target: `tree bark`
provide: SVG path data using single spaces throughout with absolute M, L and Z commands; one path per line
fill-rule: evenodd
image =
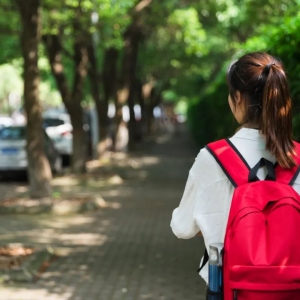
M 146 107 L 147 113 L 147 133 L 148 135 L 152 135 L 154 132 L 154 124 L 155 120 L 154 115 L 154 108 L 160 104 L 162 99 L 161 96 L 162 91 L 158 91 L 158 90 L 154 88 L 154 86 L 150 83 L 151 88 L 150 92 L 150 96 L 147 103 Z
M 143 84 L 141 80 L 136 80 L 136 89 L 135 87 L 136 92 L 137 102 L 140 106 L 141 112 L 139 127 L 138 126 L 139 132 L 139 137 L 141 141 L 146 134 L 147 124 L 146 125 L 147 119 L 147 113 L 145 103 L 145 99 L 143 91 Z
M 22 26 L 21 41 L 21 45 L 24 61 L 24 103 L 27 119 L 27 127 L 26 131 L 27 145 L 28 168 L 30 187 L 30 194 L 32 198 L 38 198 L 49 197 L 51 194 L 51 188 L 50 181 L 52 176 L 49 164 L 44 152 L 44 139 L 42 127 L 42 110 L 39 98 L 39 84 L 40 80 L 38 66 L 38 47 L 40 39 L 40 22 L 41 0 L 30 0 L 26 1 L 20 0 L 15 0 L 20 11 Z
M 136 126 L 137 126 L 134 112 L 135 92 L 136 71 L 137 67 L 139 45 L 143 38 L 143 31 L 141 17 L 144 11 L 149 7 L 153 0 L 138 0 L 132 10 L 131 13 L 132 22 L 128 27 L 124 35 L 124 43 L 122 67 L 118 79 L 117 90 L 115 96 L 115 105 L 116 109 L 115 122 L 115 134 L 114 145 L 116 151 L 116 142 L 119 138 L 120 129 L 123 124 L 122 119 L 122 108 L 125 103 L 129 105 L 130 119 L 128 126 L 129 132 L 129 146 L 131 147 L 134 143 L 136 132 Z
M 154 82 L 155 81 L 151 80 L 142 85 L 141 90 L 141 99 L 143 100 L 141 106 L 143 112 L 142 117 L 143 115 L 143 122 L 146 128 L 145 131 L 147 135 L 152 135 L 154 130 L 154 119 L 153 110 L 155 106 L 153 102 L 154 100 Z
M 119 51 L 114 48 L 110 48 L 105 51 L 104 58 L 104 62 L 102 74 L 103 74 L 102 83 L 103 83 L 104 99 L 104 103 L 108 106 L 104 107 L 108 109 L 108 107 L 109 101 L 114 98 L 115 98 L 117 86 L 117 66 L 119 55 Z M 106 119 L 106 130 L 108 130 L 108 126 L 110 126 L 110 120 L 108 120 L 107 112 L 109 112 L 106 110 L 105 118 L 103 115 L 102 121 Z M 108 134 L 108 132 L 107 131 L 102 134 Z M 103 124 L 102 128 L 105 125 Z M 100 120 L 101 122 L 101 117 Z M 101 131 L 100 134 L 101 136 Z
M 122 108 L 125 103 L 129 105 L 130 118 L 128 126 L 129 132 L 129 141 L 131 148 L 134 143 L 135 132 L 136 126 L 136 122 L 134 112 L 134 92 L 136 77 L 135 79 L 137 64 L 138 54 L 138 50 L 141 36 L 136 30 L 133 24 L 127 31 L 124 36 L 124 50 L 122 62 L 122 67 L 119 78 L 118 83 L 118 87 L 115 100 L 116 111 L 115 122 L 116 133 L 115 138 L 118 139 L 119 137 L 120 127 L 122 120 Z
M 153 136 L 154 130 L 154 113 L 153 115 L 154 106 L 152 104 L 148 104 L 146 107 L 147 115 L 147 135 L 151 136 L 152 134 Z
M 137 124 L 134 110 L 136 90 L 136 73 L 138 56 L 139 40 L 139 36 L 137 33 L 133 32 L 129 34 L 130 46 L 129 53 L 128 53 L 130 58 L 131 64 L 130 62 L 129 76 L 130 76 L 129 80 L 130 80 L 128 100 L 127 100 L 129 108 L 130 118 L 128 126 L 129 134 L 129 150 L 133 149 L 134 148 L 137 131 Z
M 69 114 L 71 103 L 71 93 L 66 75 L 65 74 L 64 67 L 62 61 L 62 48 L 59 36 L 57 35 L 43 35 L 43 41 L 47 52 L 48 58 L 51 68 L 52 73 L 55 79 L 57 87 L 61 95 L 64 104 Z
M 66 77 L 62 60 L 62 48 L 59 36 L 57 35 L 44 35 L 43 40 L 46 47 L 48 57 L 53 75 L 56 81 L 57 86 L 62 98 L 62 100 L 69 114 L 73 128 L 73 151 L 71 163 L 73 172 L 76 173 L 81 173 L 85 171 L 85 165 L 87 153 L 86 144 L 86 136 L 83 127 L 83 111 L 81 105 L 83 85 L 84 79 L 86 75 L 87 61 L 87 52 L 80 42 L 74 42 L 74 72 L 73 87 L 72 92 L 68 82 L 67 77 Z
M 86 45 L 80 40 L 75 40 L 74 45 L 74 57 L 75 67 L 73 87 L 72 96 L 72 104 L 70 107 L 70 114 L 72 122 L 73 128 L 73 147 L 72 166 L 73 172 L 78 173 L 82 173 L 86 171 L 85 165 L 87 158 L 87 136 L 83 126 L 83 111 L 81 103 L 83 97 L 83 93 L 84 81 L 87 74 L 88 57 Z
M 91 36 L 88 48 L 89 66 L 89 75 L 92 95 L 95 103 L 95 106 L 98 117 L 98 131 L 99 135 L 97 148 L 97 152 L 99 157 L 103 155 L 108 149 L 108 131 L 109 121 L 107 117 L 109 100 L 114 93 L 115 88 L 116 72 L 117 60 L 118 56 L 118 52 L 115 48 L 110 48 L 105 51 L 104 57 L 103 76 L 102 82 L 98 70 L 97 65 L 97 61 L 94 47 Z M 100 90 L 100 84 L 103 83 L 104 97 L 101 97 Z

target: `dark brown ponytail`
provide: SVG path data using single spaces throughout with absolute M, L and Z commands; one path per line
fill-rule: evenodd
M 294 147 L 292 139 L 292 116 L 291 109 L 292 105 L 287 78 L 282 63 L 274 57 L 266 53 L 259 52 L 255 52 L 244 55 L 237 61 L 230 66 L 227 75 L 227 80 L 230 96 L 235 104 L 237 91 L 239 91 L 244 101 L 246 110 L 243 123 L 249 123 L 258 127 L 265 136 L 266 140 L 266 149 L 274 155 L 279 165 L 285 168 L 290 168 L 296 165 L 295 161 L 293 157 L 294 151 Z
M 266 66 L 265 69 L 269 68 L 269 72 L 268 72 L 263 95 L 262 107 L 261 130 L 266 138 L 266 149 L 276 156 L 277 162 L 283 167 L 290 168 L 296 165 L 292 155 L 293 151 L 292 132 L 292 115 L 291 110 L 292 104 L 291 99 L 289 94 L 287 78 L 282 66 L 275 63 L 271 63 Z

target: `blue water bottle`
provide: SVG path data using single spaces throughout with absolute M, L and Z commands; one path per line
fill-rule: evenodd
M 222 264 L 222 255 L 224 244 L 222 243 L 214 243 L 209 245 L 209 272 L 208 289 L 209 287 L 208 298 L 210 300 L 219 300 L 223 299 L 223 290 L 222 285 L 223 287 Z

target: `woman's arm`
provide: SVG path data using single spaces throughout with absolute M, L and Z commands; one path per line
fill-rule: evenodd
M 197 189 L 192 176 L 190 172 L 186 185 L 183 196 L 180 203 L 179 207 L 174 210 L 172 215 L 171 226 L 174 234 L 179 238 L 188 239 L 194 237 L 200 231 L 194 219 L 194 210 L 196 199 Z

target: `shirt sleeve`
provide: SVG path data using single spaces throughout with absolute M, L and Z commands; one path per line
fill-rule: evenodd
M 214 193 L 210 194 L 205 191 L 215 183 L 228 178 L 226 176 L 210 153 L 203 147 L 199 153 L 190 171 L 182 199 L 178 208 L 175 209 L 172 216 L 171 225 L 173 232 L 178 238 L 188 239 L 193 237 L 201 230 L 197 219 L 200 214 L 210 214 L 219 208 L 214 205 L 208 205 L 211 203 L 216 203 L 210 201 L 212 197 L 217 198 Z M 222 192 L 218 195 L 222 195 Z
M 185 188 L 183 196 L 180 203 L 179 207 L 174 210 L 172 215 L 171 226 L 173 232 L 178 238 L 187 239 L 194 237 L 200 230 L 194 220 L 194 210 L 196 198 L 197 189 L 194 181 L 192 176 L 190 172 Z

